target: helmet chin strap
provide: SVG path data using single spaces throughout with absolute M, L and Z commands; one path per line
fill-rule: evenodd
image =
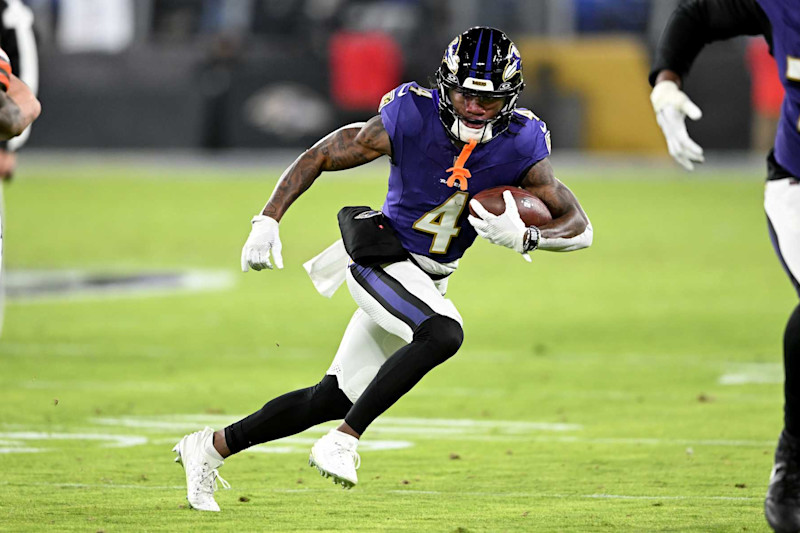
M 477 141 L 479 143 L 485 143 L 492 139 L 492 124 L 488 121 L 483 128 L 478 129 L 474 128 L 470 128 L 463 125 L 460 120 L 456 117 L 450 129 L 451 133 L 460 140 L 467 143 L 473 140 Z

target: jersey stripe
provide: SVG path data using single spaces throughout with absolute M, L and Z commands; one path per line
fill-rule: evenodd
M 436 314 L 427 304 L 411 293 L 399 282 L 378 266 L 372 267 L 366 267 L 353 263 L 350 267 L 354 279 L 391 314 L 404 322 L 413 330 L 430 317 Z

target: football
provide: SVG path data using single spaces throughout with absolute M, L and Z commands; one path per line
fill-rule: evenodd
M 526 226 L 539 226 L 552 220 L 552 216 L 547 207 L 539 198 L 522 188 L 511 186 L 500 186 L 483 190 L 472 197 L 479 202 L 492 214 L 499 215 L 505 211 L 505 203 L 502 195 L 505 190 L 510 190 L 516 202 L 519 213 L 522 220 Z M 477 217 L 477 215 L 470 206 L 470 214 Z

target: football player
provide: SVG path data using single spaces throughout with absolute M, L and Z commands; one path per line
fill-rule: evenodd
M 796 0 L 683 0 L 669 20 L 660 41 L 649 80 L 654 87 L 650 96 L 657 120 L 666 138 L 670 154 L 689 171 L 703 159 L 703 149 L 688 136 L 684 118 L 701 119 L 702 112 L 681 89 L 682 82 L 705 43 L 743 35 L 763 35 L 778 66 L 779 75 L 785 91 L 774 147 L 767 156 L 767 180 L 765 190 L 765 207 L 770 237 L 774 248 L 796 290 L 800 291 L 800 187 L 798 180 L 800 176 L 800 6 Z M 765 501 L 765 512 L 768 523 L 776 532 L 800 532 L 800 305 L 794 309 L 786 327 L 784 339 L 785 386 L 784 427 L 778 441 L 773 468 Z
M 38 83 L 38 60 L 32 27 L 33 17 L 31 10 L 19 0 L 0 0 L 0 62 L 0 182 L 10 179 L 16 166 L 16 157 L 15 152 L 25 141 L 30 131 L 29 126 L 41 113 L 41 106 L 35 94 Z M 3 250 L 3 229 L 5 224 L 3 202 L 3 190 L 0 185 L 0 330 L 2 330 L 4 306 L 4 284 L 2 268 Z
M 196 510 L 219 511 L 213 493 L 223 459 L 248 447 L 297 433 L 324 421 L 344 419 L 340 425 L 315 442 L 308 461 L 324 475 L 349 488 L 356 484 L 360 460 L 355 448 L 370 423 L 408 391 L 428 372 L 457 352 L 463 340 L 462 319 L 454 304 L 444 296 L 446 287 L 462 256 L 478 235 L 524 255 L 535 250 L 568 251 L 588 247 L 592 240 L 592 227 L 574 194 L 555 177 L 548 157 L 551 151 L 547 126 L 529 110 L 515 107 L 523 86 L 522 63 L 517 48 L 502 31 L 487 27 L 475 27 L 456 37 L 446 49 L 432 90 L 408 82 L 384 95 L 377 115 L 365 123 L 346 126 L 328 135 L 298 157 L 282 175 L 263 211 L 255 216 L 241 258 L 243 271 L 283 268 L 278 224 L 288 208 L 325 171 L 348 169 L 387 155 L 391 161 L 387 195 L 381 210 L 358 215 L 365 219 L 382 216 L 381 230 L 387 223 L 394 231 L 405 256 L 368 265 L 349 260 L 339 242 L 306 265 L 319 290 L 328 295 L 344 280 L 358 306 L 325 377 L 316 385 L 277 397 L 253 414 L 217 432 L 209 428 L 184 437 L 174 448 L 185 469 L 189 502 Z M 482 218 L 469 215 L 466 206 L 475 193 L 500 185 L 519 185 L 541 198 L 554 216 L 552 221 L 539 227 L 526 227 L 509 192 L 505 196 L 506 211 L 495 217 L 474 201 L 471 205 Z
M 41 111 L 41 105 L 31 89 L 16 76 L 12 72 L 11 64 L 8 56 L 4 50 L 0 47 L 0 141 L 6 141 L 22 134 L 26 129 L 39 115 Z
M 20 79 L 35 97 L 37 92 L 39 75 L 38 64 L 38 53 L 33 28 L 33 11 L 20 0 L 0 0 L 0 46 L 8 55 L 11 65 L 12 73 Z M 26 127 L 20 134 L 0 144 L 0 179 L 5 180 L 11 179 L 16 168 L 16 153 L 26 142 L 30 134 L 30 127 Z

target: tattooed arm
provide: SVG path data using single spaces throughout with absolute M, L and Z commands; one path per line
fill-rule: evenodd
M 347 169 L 362 165 L 384 155 L 391 156 L 391 142 L 379 115 L 372 118 L 367 122 L 349 125 L 341 128 L 326 136 L 298 157 L 291 166 L 287 168 L 279 180 L 262 214 L 279 222 L 289 207 L 302 193 L 306 191 L 323 171 L 334 171 Z
M 544 250 L 566 252 L 588 247 L 592 244 L 593 236 L 593 228 L 580 203 L 570 189 L 554 176 L 554 172 L 549 160 L 545 158 L 531 167 L 523 179 L 521 186 L 541 199 L 547 206 L 553 217 L 552 221 L 542 225 L 527 238 L 536 240 L 532 247 Z
M 241 265 L 244 272 L 251 268 L 255 270 L 272 269 L 274 264 L 278 268 L 284 268 L 281 254 L 282 246 L 279 236 L 278 224 L 288 208 L 301 194 L 307 190 L 318 176 L 324 171 L 342 170 L 362 165 L 383 155 L 391 155 L 391 143 L 380 116 L 375 116 L 367 122 L 349 125 L 339 129 L 328 135 L 298 157 L 292 165 L 283 173 L 262 213 L 253 217 L 251 232 L 243 248 L 241 256 Z
M 573 237 L 583 232 L 588 224 L 588 219 L 576 197 L 562 182 L 555 178 L 553 168 L 546 157 L 531 167 L 523 179 L 521 186 L 538 197 L 545 203 L 552 214 L 554 220 L 539 227 L 544 238 Z
M 21 80 L 12 74 L 7 92 L 0 92 L 0 140 L 7 140 L 20 134 L 38 117 L 41 111 L 41 105 L 28 86 L 24 84 Z

